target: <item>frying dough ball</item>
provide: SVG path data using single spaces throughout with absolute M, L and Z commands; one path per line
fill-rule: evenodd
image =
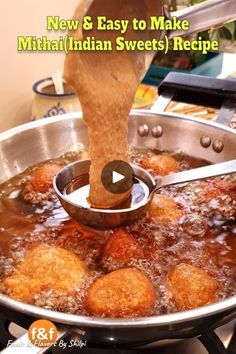
M 103 251 L 102 258 L 103 264 L 110 263 L 116 267 L 126 266 L 130 260 L 144 257 L 144 253 L 143 250 L 139 244 L 134 238 L 133 236 L 128 233 L 124 230 L 121 229 L 114 232 L 109 238 L 105 244 Z
M 49 189 L 53 187 L 53 179 L 58 172 L 61 168 L 62 167 L 57 164 L 46 164 L 40 167 L 33 173 L 31 182 L 30 182 L 32 187 L 35 192 L 46 193 Z
M 86 309 L 90 315 L 101 317 L 126 318 L 130 317 L 147 316 L 152 315 L 154 310 L 156 296 L 154 288 L 150 280 L 140 271 L 134 268 L 123 268 L 110 273 L 97 279 L 89 288 L 85 302 Z
M 157 175 L 164 176 L 174 172 L 177 172 L 179 170 L 178 163 L 173 157 L 165 155 L 150 155 L 148 154 L 141 162 L 141 166 L 145 168 L 146 169 L 150 169 Z
M 4 284 L 8 294 L 15 299 L 25 302 L 32 302 L 33 297 L 41 291 L 44 290 L 51 289 L 66 292 L 78 288 L 84 281 L 89 271 L 86 265 L 73 253 L 58 247 L 39 247 L 30 251 L 26 256 L 23 262 L 16 273 L 5 279 Z
M 182 211 L 178 209 L 178 205 L 177 204 L 173 199 L 167 196 L 159 194 L 155 194 L 148 208 L 147 214 L 150 219 L 155 222 L 165 224 L 170 222 L 174 220 L 178 220 L 182 215 Z
M 218 282 L 213 278 L 206 272 L 200 268 L 191 265 L 185 264 L 180 264 L 173 269 L 168 278 L 169 289 L 177 306 L 178 310 L 183 310 L 192 309 L 212 303 L 216 300 L 216 293 L 218 289 Z
M 223 180 L 216 178 L 216 179 L 209 181 L 205 182 L 203 185 L 203 190 L 204 200 L 205 202 L 209 202 L 214 199 L 218 199 L 218 198 L 223 196 L 224 195 L 229 195 L 233 198 L 235 198 L 236 186 L 235 182 Z

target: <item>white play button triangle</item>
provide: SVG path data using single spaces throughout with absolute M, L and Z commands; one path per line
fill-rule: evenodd
M 113 171 L 112 174 L 112 183 L 116 183 L 126 178 L 124 177 L 126 176 L 120 175 L 122 174 L 115 172 L 117 171 Z
M 101 176 L 101 180 L 103 185 L 105 189 L 111 193 L 118 194 L 122 194 L 127 192 L 131 190 L 133 186 L 133 180 L 134 172 L 130 164 L 124 161 L 118 160 L 114 160 L 110 162 L 103 168 Z

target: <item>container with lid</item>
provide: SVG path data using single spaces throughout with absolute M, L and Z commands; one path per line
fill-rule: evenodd
M 63 82 L 64 88 L 64 94 L 57 94 L 53 82 L 52 78 L 47 78 L 36 82 L 33 86 L 33 90 L 35 94 L 32 106 L 32 120 L 37 120 L 43 118 L 48 118 L 56 115 L 73 112 L 81 111 L 81 107 L 78 98 L 71 87 L 67 83 Z

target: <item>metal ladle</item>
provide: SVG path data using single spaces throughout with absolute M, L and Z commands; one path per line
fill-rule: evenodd
M 54 179 L 54 188 L 63 207 L 72 218 L 83 224 L 100 229 L 116 227 L 123 225 L 131 224 L 145 213 L 153 197 L 154 193 L 163 187 L 178 184 L 229 174 L 236 173 L 236 160 L 233 160 L 217 164 L 176 173 L 163 177 L 154 179 L 149 172 L 138 166 L 131 164 L 134 172 L 134 180 L 141 181 L 141 187 L 143 190 L 136 205 L 132 206 L 129 200 L 118 208 L 110 209 L 99 209 L 91 208 L 86 201 L 86 197 L 89 191 L 88 180 L 90 164 L 90 160 L 82 160 L 69 165 L 60 170 Z M 134 183 L 133 191 L 136 188 Z M 86 193 L 84 193 L 86 187 Z

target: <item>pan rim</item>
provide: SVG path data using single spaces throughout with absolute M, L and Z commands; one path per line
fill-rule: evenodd
M 198 320 L 204 317 L 217 315 L 228 310 L 236 309 L 236 295 L 222 301 L 195 309 L 168 314 L 126 319 L 120 319 L 100 318 L 89 316 L 82 316 L 49 310 L 15 300 L 6 295 L 0 294 L 0 304 L 12 310 L 38 318 L 48 319 L 58 323 L 82 327 L 112 328 L 122 328 L 126 327 L 133 328 L 148 327 L 169 326 Z
M 77 112 L 68 113 L 48 118 L 41 119 L 22 124 L 13 128 L 7 130 L 1 133 L 0 134 L 0 142 L 7 139 L 11 138 L 15 135 L 31 129 L 52 124 L 66 120 L 82 119 L 82 112 L 79 111 Z M 195 118 L 185 115 L 180 114 L 176 114 L 169 112 L 156 112 L 148 110 L 143 110 L 131 110 L 129 116 L 142 116 L 144 115 L 150 117 L 156 116 L 166 118 L 176 119 L 180 119 L 196 123 L 207 126 L 214 127 L 227 132 L 232 133 L 236 135 L 235 129 L 228 127 L 214 121 L 203 120 L 202 118 Z

